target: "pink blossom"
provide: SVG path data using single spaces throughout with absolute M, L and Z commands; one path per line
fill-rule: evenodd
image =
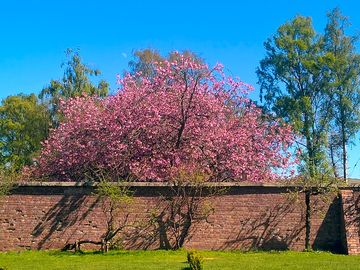
M 47 141 L 44 142 L 36 173 L 57 180 L 76 180 L 83 179 L 87 173 L 99 168 L 104 169 L 119 177 L 132 177 L 140 181 L 169 181 L 179 169 L 200 170 L 209 175 L 211 181 L 245 180 L 252 181 L 269 181 L 282 175 L 291 164 L 290 147 L 295 137 L 290 127 L 279 121 L 263 115 L 261 110 L 248 99 L 247 93 L 253 88 L 239 80 L 224 76 L 223 66 L 219 64 L 209 70 L 206 65 L 195 62 L 181 54 L 176 62 L 167 62 L 156 65 L 155 76 L 151 79 L 135 77 L 128 74 L 118 79 L 119 89 L 115 95 L 102 99 L 95 97 L 78 97 L 61 103 L 64 120 L 57 129 L 52 131 Z

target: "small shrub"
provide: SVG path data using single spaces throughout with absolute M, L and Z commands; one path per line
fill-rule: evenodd
M 3 196 L 8 195 L 9 193 L 14 187 L 16 183 L 17 182 L 18 182 L 20 178 L 20 174 L 14 171 L 10 170 L 5 170 L 2 168 L 0 168 L 0 198 Z
M 203 270 L 203 257 L 199 252 L 195 251 L 189 251 L 187 254 L 187 260 L 190 266 L 190 269 L 193 270 Z
M 110 242 L 110 244 L 109 249 L 112 250 L 123 250 L 124 248 L 122 243 L 122 239 L 120 238 L 119 238 L 115 240 Z

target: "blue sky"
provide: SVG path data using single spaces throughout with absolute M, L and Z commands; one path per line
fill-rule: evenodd
M 326 12 L 335 7 L 340 7 L 343 13 L 349 17 L 352 24 L 349 33 L 358 33 L 360 29 L 360 1 L 303 0 L 233 1 L 133 1 L 70 1 L 66 0 L 58 1 L 10 1 L 2 0 L 0 6 L 0 98 L 19 93 L 38 93 L 52 79 L 58 79 L 63 74 L 60 65 L 64 58 L 65 48 L 79 48 L 85 63 L 102 70 L 104 79 L 110 82 L 112 90 L 116 89 L 116 74 L 121 73 L 126 69 L 133 50 L 149 47 L 157 49 L 164 54 L 170 51 L 189 49 L 200 55 L 210 64 L 223 63 L 230 74 L 238 76 L 244 81 L 251 84 L 256 88 L 251 97 L 257 99 L 259 94 L 255 70 L 259 62 L 264 56 L 263 42 L 276 31 L 277 27 L 299 14 L 312 17 L 316 31 L 322 31 L 326 22 Z M 360 146 L 350 149 L 349 176 L 360 178 L 360 164 L 355 166 L 360 157 Z M 358 137 L 356 143 L 360 144 Z

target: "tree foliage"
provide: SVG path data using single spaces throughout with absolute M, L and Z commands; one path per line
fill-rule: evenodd
M 14 186 L 19 179 L 19 174 L 16 172 L 11 170 L 7 170 L 0 168 L 0 203 L 2 197 L 9 194 L 9 193 L 14 187 Z
M 48 102 L 51 113 L 54 126 L 57 126 L 59 122 L 58 110 L 60 99 L 67 99 L 83 95 L 106 97 L 109 91 L 109 85 L 105 80 L 100 80 L 96 86 L 90 79 L 90 76 L 99 76 L 102 72 L 97 69 L 93 69 L 87 65 L 83 64 L 79 52 L 68 49 L 65 54 L 68 58 L 67 62 L 63 63 L 61 67 L 65 67 L 63 76 L 61 80 L 51 80 L 50 85 L 46 87 L 40 92 L 39 97 L 40 98 Z
M 39 162 L 38 172 L 51 178 L 75 180 L 82 179 L 87 172 L 99 168 L 108 172 L 112 172 L 121 178 L 130 178 L 146 181 L 168 181 L 181 170 L 198 171 L 210 175 L 210 181 L 242 180 L 257 181 L 268 181 L 278 176 L 276 169 L 287 168 L 290 162 L 289 147 L 294 138 L 290 126 L 265 116 L 246 96 L 249 86 L 223 74 L 221 64 L 211 68 L 179 53 L 176 60 L 172 62 L 167 60 L 155 66 L 156 74 L 151 78 L 127 75 L 119 81 L 120 89 L 116 95 L 101 99 L 94 97 L 76 97 L 61 104 L 64 120 L 53 132 L 45 143 Z
M 157 50 L 149 48 L 138 50 L 134 51 L 133 55 L 134 59 L 129 62 L 130 72 L 132 75 L 137 76 L 151 78 L 156 75 L 156 67 L 159 65 L 165 64 L 166 61 L 175 62 L 179 60 L 179 53 L 175 51 L 170 52 L 167 56 L 163 56 Z M 180 54 L 185 57 L 189 58 L 198 63 L 204 63 L 203 59 L 193 52 L 189 50 L 185 50 Z
M 344 31 L 347 24 L 347 19 L 343 17 L 338 9 L 335 9 L 328 14 L 328 21 L 324 35 L 316 34 L 309 17 L 298 16 L 279 27 L 274 36 L 265 42 L 266 56 L 260 63 L 257 73 L 261 87 L 261 96 L 264 100 L 264 109 L 288 121 L 304 140 L 303 166 L 300 180 L 301 192 L 305 192 L 306 212 L 306 228 L 305 249 L 310 250 L 311 210 L 310 200 L 312 194 L 323 194 L 331 191 L 339 184 L 336 178 L 338 176 L 335 159 L 335 153 L 338 149 L 342 149 L 343 163 L 343 175 L 346 179 L 346 146 L 354 136 L 359 128 L 359 57 L 355 52 L 355 38 L 346 36 Z M 330 163 L 328 153 L 328 147 L 330 151 Z
M 335 156 L 337 148 L 341 150 L 342 170 L 343 179 L 347 179 L 347 151 L 346 146 L 352 142 L 360 127 L 360 113 L 359 109 L 360 103 L 360 56 L 356 51 L 355 43 L 358 39 L 357 36 L 348 36 L 345 32 L 349 24 L 348 19 L 341 14 L 340 10 L 337 8 L 328 13 L 328 22 L 325 29 L 324 40 L 324 49 L 330 60 L 329 65 L 329 70 L 328 79 L 332 104 L 332 108 L 333 118 L 331 122 L 331 131 L 329 135 L 330 150 L 335 176 L 338 176 Z
M 359 87 L 360 61 L 355 47 L 356 37 L 346 35 L 345 30 L 348 25 L 348 19 L 340 14 L 339 9 L 335 9 L 328 13 L 328 22 L 323 35 L 317 34 L 313 28 L 311 18 L 299 16 L 279 27 L 275 35 L 265 42 L 266 56 L 261 62 L 257 72 L 261 89 L 261 97 L 264 101 L 265 109 L 271 111 L 288 121 L 304 139 L 304 147 L 305 151 L 303 157 L 305 164 L 303 171 L 311 177 L 317 177 L 321 179 L 323 175 L 333 173 L 338 177 L 335 153 L 340 148 L 342 152 L 343 175 L 346 179 L 346 145 L 350 143 L 359 129 L 359 114 L 360 96 Z
M 283 118 L 293 126 L 294 130 L 300 133 L 305 140 L 305 148 L 306 150 L 304 158 L 306 162 L 305 171 L 313 177 L 318 174 L 322 173 L 328 169 L 324 158 L 326 151 L 325 145 L 326 139 L 326 134 L 331 117 L 330 109 L 332 105 L 331 101 L 326 93 L 326 79 L 327 65 L 329 61 L 328 56 L 321 51 L 322 41 L 316 34 L 310 18 L 298 16 L 291 21 L 286 23 L 278 28 L 276 34 L 265 42 L 266 56 L 261 62 L 257 72 L 261 89 L 261 98 L 263 98 L 266 109 L 273 112 L 278 116 Z
M 46 107 L 38 102 L 37 98 L 34 94 L 28 95 L 20 94 L 15 96 L 10 96 L 3 100 L 0 107 L 0 167 L 7 170 L 13 170 L 18 171 L 25 165 L 31 165 L 33 162 L 33 158 L 38 154 L 41 147 L 41 141 L 47 138 L 50 119 L 49 114 Z

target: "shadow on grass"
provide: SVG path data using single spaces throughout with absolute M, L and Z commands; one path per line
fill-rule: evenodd
M 69 251 L 53 250 L 46 253 L 50 256 L 62 257 L 69 256 L 91 256 L 95 255 L 112 256 L 143 256 L 148 253 L 160 253 L 157 255 L 161 255 L 163 252 L 165 256 L 166 255 L 178 254 L 180 251 L 158 250 L 150 250 L 152 251 L 146 250 L 112 250 L 108 252 L 96 251 L 79 251 L 75 252 L 73 251 Z
M 186 266 L 182 267 L 181 270 L 191 270 L 191 267 L 190 267 L 188 262 L 187 261 L 183 261 L 185 262 L 182 262 L 182 264 L 186 264 Z
M 117 255 L 115 256 L 135 255 L 136 253 L 136 251 L 110 251 L 106 253 L 99 251 L 76 251 L 78 252 L 70 251 L 62 251 L 58 250 L 60 251 L 52 251 L 47 254 L 50 256 L 62 257 L 69 256 L 90 256 L 97 255 L 112 256 Z

